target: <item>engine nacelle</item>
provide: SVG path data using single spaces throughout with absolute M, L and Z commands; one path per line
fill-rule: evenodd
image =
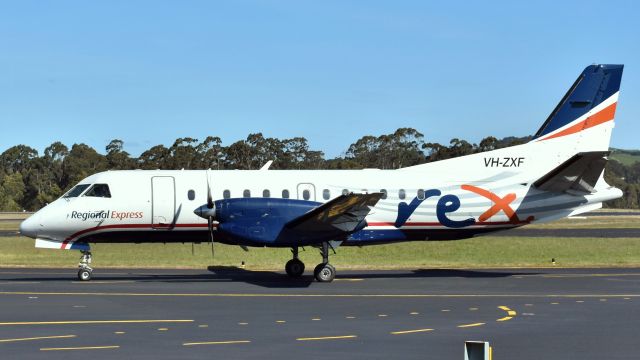
M 280 237 L 285 224 L 320 205 L 318 202 L 291 199 L 269 198 L 236 198 L 215 201 L 216 215 L 215 220 L 219 223 L 217 228 L 221 236 L 229 236 L 247 243 L 264 244 L 276 242 Z

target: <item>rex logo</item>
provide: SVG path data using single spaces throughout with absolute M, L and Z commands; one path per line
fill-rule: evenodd
M 451 194 L 445 195 L 439 198 L 436 207 L 436 213 L 439 223 L 450 228 L 460 228 L 484 222 L 488 220 L 501 211 L 509 218 L 509 222 L 515 224 L 522 223 L 515 212 L 510 205 L 516 198 L 516 193 L 510 193 L 502 197 L 488 190 L 475 186 L 474 185 L 460 185 L 463 190 L 469 191 L 489 199 L 493 205 L 487 210 L 479 216 L 477 222 L 474 218 L 470 218 L 463 220 L 453 220 L 448 217 L 447 213 L 454 212 L 459 209 L 461 204 L 458 196 Z M 422 199 L 416 197 L 408 204 L 402 201 L 398 206 L 398 214 L 394 226 L 398 228 L 404 225 L 417 208 L 428 198 L 441 195 L 441 191 L 437 189 L 426 190 Z M 533 217 L 528 217 L 525 222 L 533 221 Z
M 493 204 L 489 209 L 479 216 L 478 221 L 483 222 L 489 219 L 496 214 L 501 211 L 509 218 L 510 222 L 520 223 L 517 215 L 510 205 L 516 198 L 516 193 L 510 193 L 502 197 L 490 191 L 471 185 L 463 185 L 460 187 L 464 190 L 470 191 L 489 199 Z

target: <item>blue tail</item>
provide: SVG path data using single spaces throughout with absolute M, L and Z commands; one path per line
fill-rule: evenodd
M 533 137 L 534 140 L 544 136 L 572 122 L 582 116 L 607 99 L 619 91 L 623 69 L 623 65 L 611 65 L 591 65 L 586 67 L 541 127 Z

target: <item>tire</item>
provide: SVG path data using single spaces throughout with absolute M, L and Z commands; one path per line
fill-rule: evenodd
M 91 271 L 87 269 L 80 269 L 77 274 L 78 279 L 81 281 L 87 281 L 91 280 L 92 276 L 92 271 Z
M 291 277 L 296 278 L 301 276 L 304 272 L 305 266 L 303 262 L 298 259 L 291 259 L 286 263 L 285 268 L 287 274 Z
M 331 282 L 335 279 L 336 273 L 336 271 L 334 267 L 330 264 L 318 264 L 314 270 L 314 275 L 317 281 L 320 282 Z

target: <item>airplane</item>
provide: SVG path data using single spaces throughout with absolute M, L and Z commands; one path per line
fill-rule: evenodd
M 270 162 L 258 170 L 133 170 L 100 172 L 82 180 L 61 197 L 23 221 L 20 226 L 21 234 L 35 239 L 35 247 L 81 251 L 77 277 L 84 282 L 92 278 L 90 243 L 126 243 L 217 242 L 239 246 L 292 248 L 292 258 L 285 265 L 286 274 L 294 278 L 304 274 L 305 265 L 298 257 L 299 247 L 319 247 L 322 260 L 313 270 L 317 282 L 332 282 L 337 271 L 329 262 L 329 252 L 341 246 L 361 246 L 408 241 L 455 240 L 576 215 L 600 208 L 603 202 L 621 197 L 622 191 L 607 184 L 603 177 L 624 65 L 589 65 L 583 71 L 529 142 L 520 145 L 392 170 L 367 169 L 357 170 L 269 170 Z

